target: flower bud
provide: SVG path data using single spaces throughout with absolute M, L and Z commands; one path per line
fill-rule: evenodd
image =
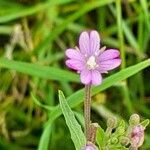
M 115 137 L 111 139 L 111 144 L 117 144 L 119 140 Z
M 118 136 L 123 135 L 125 132 L 125 128 L 124 128 L 120 126 L 120 127 L 117 128 L 116 132 Z
M 144 140 L 144 127 L 142 125 L 138 125 L 136 126 L 132 129 L 131 133 L 130 137 L 131 135 L 131 143 L 132 147 L 139 147 L 143 144 Z
M 129 120 L 129 124 L 132 125 L 138 125 L 140 122 L 140 118 L 138 114 L 135 114 L 131 115 L 131 116 Z
M 116 117 L 110 117 L 109 119 L 108 117 L 107 123 L 107 127 L 111 128 L 113 128 L 111 129 L 116 128 L 117 124 L 117 120 Z
M 123 146 L 127 146 L 128 145 L 130 141 L 128 137 L 121 137 L 120 141 Z

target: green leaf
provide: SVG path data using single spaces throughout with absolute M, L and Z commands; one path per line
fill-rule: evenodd
M 74 114 L 71 109 L 67 103 L 67 102 L 64 96 L 62 91 L 59 91 L 59 100 L 61 109 L 66 121 L 66 123 L 68 127 L 71 134 L 72 142 L 73 140 L 76 150 L 81 150 L 81 149 L 85 144 L 86 142 L 85 137 L 80 125 L 79 124 L 76 119 L 74 115 Z
M 77 75 L 74 73 L 68 71 L 62 70 L 58 68 L 54 67 L 49 67 L 36 64 L 23 62 L 19 61 L 10 60 L 2 58 L 0 58 L 0 68 L 6 68 L 15 70 L 19 72 L 34 76 L 39 77 L 46 79 L 56 80 L 61 81 L 70 81 L 79 82 L 79 80 L 78 75 Z
M 83 15 L 90 11 L 91 11 L 99 7 L 112 3 L 115 0 L 107 0 L 103 1 L 98 1 L 86 2 L 82 7 L 82 9 L 80 9 L 71 15 L 67 18 L 66 17 L 65 21 L 55 28 L 54 29 L 39 45 L 36 49 L 36 51 L 40 51 L 39 50 L 41 51 L 47 49 L 49 47 L 49 43 L 56 39 L 66 28 L 71 22 L 73 22 L 79 18 Z
M 145 128 L 149 125 L 150 121 L 149 119 L 145 119 L 147 120 L 142 121 L 140 124 Z
M 104 140 L 105 133 L 104 130 L 100 127 L 99 126 L 97 132 L 96 137 L 96 141 L 98 145 L 100 150 L 104 149 L 103 148 L 103 146 L 104 142 L 103 144 Z
M 148 29 L 149 33 L 150 31 L 150 26 L 149 15 L 149 11 L 148 4 L 147 0 L 140 0 L 141 6 L 144 12 L 144 17 L 145 19 L 144 20 Z
M 75 111 L 74 112 L 75 116 L 80 124 L 81 124 L 81 126 L 85 128 L 84 120 L 84 116 L 83 113 L 82 113 Z
M 51 1 L 43 3 L 40 3 L 36 5 L 24 7 L 23 6 L 18 4 L 19 3 L 14 3 L 15 5 L 10 4 L 10 2 L 6 4 L 5 3 L 5 7 L 2 7 L 1 12 L 3 8 L 6 12 L 5 14 L 1 13 L 4 15 L 0 15 L 0 23 L 3 23 L 14 20 L 15 19 L 17 19 L 23 17 L 32 15 L 40 11 L 47 9 L 51 6 L 51 7 L 55 5 L 58 5 L 74 1 L 72 0 L 56 0 L 58 1 L 54 0 L 51 0 Z M 12 10 L 14 11 L 10 11 L 10 9 Z
M 37 99 L 33 94 L 32 92 L 31 95 L 31 96 L 34 102 L 34 103 L 42 108 L 46 109 L 46 110 L 50 111 L 54 109 L 54 106 L 50 106 L 42 104 L 38 99 L 37 101 Z

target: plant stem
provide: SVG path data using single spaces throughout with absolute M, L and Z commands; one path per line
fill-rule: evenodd
M 91 111 L 91 85 L 89 84 L 90 85 L 85 85 L 85 93 L 84 108 L 84 112 L 85 126 L 85 132 L 87 143 L 89 141 L 90 137 L 90 127 L 91 119 L 90 121 Z

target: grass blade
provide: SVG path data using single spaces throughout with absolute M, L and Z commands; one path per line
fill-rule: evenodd
M 77 11 L 71 15 L 67 18 L 66 17 L 65 21 L 55 28 L 54 28 L 53 32 L 52 32 L 47 36 L 43 42 L 39 44 L 40 45 L 36 48 L 36 52 L 37 51 L 41 50 L 40 51 L 47 49 L 49 47 L 49 43 L 53 41 L 55 39 L 65 30 L 68 25 L 86 13 L 99 7 L 112 3 L 115 0 L 108 0 L 104 1 L 96 1 L 87 3 L 82 6 L 82 9 L 79 9 L 79 11 Z
M 54 109 L 54 106 L 50 106 L 42 104 L 34 95 L 35 94 L 31 93 L 31 96 L 35 104 L 42 108 L 44 108 L 46 110 L 50 111 Z
M 122 69 L 125 68 L 126 64 L 125 65 L 126 62 L 125 61 L 126 53 L 125 55 L 124 44 L 124 38 L 123 34 L 122 21 L 122 13 L 121 4 L 121 0 L 117 0 L 116 3 L 117 16 L 117 20 L 118 32 L 119 43 L 119 47 L 121 52 L 121 57 L 122 61 L 121 66 Z
M 23 6 L 18 9 L 15 8 L 13 12 L 11 13 L 10 13 L 3 15 L 0 16 L 0 23 L 5 23 L 9 21 L 10 21 L 23 17 L 32 15 L 38 12 L 49 8 L 50 6 L 51 8 L 53 4 L 53 6 L 56 5 L 63 4 L 68 2 L 72 2 L 74 0 L 59 1 L 61 0 L 55 1 L 56 0 L 51 0 L 51 1 L 44 3 L 40 3 L 36 5 L 28 7 L 23 7 Z M 8 5 L 9 10 L 10 8 L 11 7 L 13 6 L 9 5 Z
M 38 150 L 48 150 L 49 145 L 50 137 L 51 134 L 50 134 L 52 130 L 52 124 L 48 125 L 50 126 L 45 127 L 43 132 L 39 143 Z
M 56 80 L 61 81 L 70 81 L 79 82 L 79 79 L 77 75 L 71 72 L 63 70 L 53 67 L 41 66 L 37 64 L 23 62 L 11 60 L 7 60 L 7 59 L 0 58 L 0 68 L 6 68 L 15 70 L 19 72 L 34 76 L 39 77 L 46 79 Z

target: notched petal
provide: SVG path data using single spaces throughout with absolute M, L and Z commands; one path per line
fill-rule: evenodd
M 91 83 L 91 71 L 84 69 L 86 70 L 82 70 L 80 76 L 81 82 L 86 85 Z
M 68 59 L 70 60 L 66 60 L 66 65 L 70 68 L 74 70 L 80 71 L 85 68 L 84 67 L 84 66 L 83 62 L 79 61 L 80 60 Z
M 71 59 L 76 59 L 77 60 L 84 61 L 84 59 L 83 55 L 80 53 L 81 52 L 75 49 L 70 49 L 72 48 L 68 49 L 67 49 L 65 54 L 66 54 L 67 57 Z
M 120 52 L 118 50 L 112 49 L 108 49 L 110 50 L 107 50 L 101 53 L 98 59 L 99 61 L 100 62 L 109 60 L 117 58 L 120 56 Z
M 94 30 L 90 32 L 90 42 L 89 40 L 90 44 L 90 53 L 93 54 L 97 52 L 98 50 L 99 52 L 100 46 L 100 37 L 98 32 Z
M 92 80 L 92 84 L 95 85 L 100 85 L 102 82 L 102 77 L 99 71 L 97 70 L 93 70 L 91 73 L 92 78 L 91 76 Z
M 88 32 L 85 31 L 81 33 L 79 39 L 79 45 L 80 51 L 84 54 L 89 54 L 90 50 L 89 47 L 90 49 L 89 43 L 90 45 L 89 36 Z
M 103 70 L 107 70 L 105 71 L 111 70 L 117 67 L 121 64 L 121 59 L 111 59 L 113 60 L 109 60 L 100 62 L 100 68 Z

